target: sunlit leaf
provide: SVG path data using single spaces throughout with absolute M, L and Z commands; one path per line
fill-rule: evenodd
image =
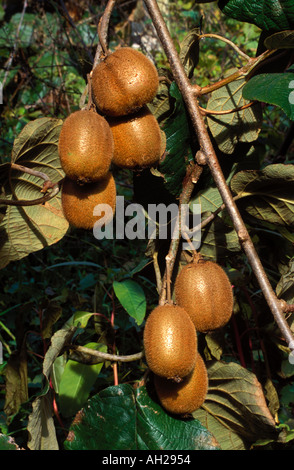
M 136 282 L 131 279 L 127 279 L 119 282 L 115 280 L 113 284 L 114 291 L 117 297 L 121 304 L 131 317 L 135 319 L 139 326 L 143 321 L 146 313 L 146 299 L 145 294 L 141 286 Z
M 248 170 L 239 172 L 231 179 L 231 189 L 239 198 L 238 203 L 242 209 L 248 212 L 249 214 L 257 219 L 290 228 L 294 226 L 294 194 L 293 190 L 294 180 L 294 165 L 273 164 L 267 166 L 262 170 Z
M 232 110 L 245 106 L 250 101 L 243 99 L 242 90 L 246 80 L 242 77 L 212 92 L 211 96 L 207 104 L 207 110 L 218 112 L 229 111 L 234 111 L 228 114 L 208 114 L 207 121 L 211 132 L 220 150 L 227 154 L 232 154 L 237 144 L 241 142 L 244 143 L 254 142 L 258 137 L 262 123 L 262 116 L 261 109 L 259 104 L 237 111 Z
M 34 252 L 58 242 L 65 234 L 68 228 L 68 224 L 63 215 L 61 204 L 61 198 L 60 193 L 52 199 L 42 204 L 30 206 L 8 206 L 4 217 L 0 225 L 0 268 L 4 267 L 11 261 L 18 260 Z M 64 174 L 61 168 L 57 150 L 60 129 L 62 124 L 61 120 L 46 118 L 41 118 L 27 124 L 15 140 L 12 152 L 12 162 L 45 173 L 53 183 L 57 183 L 63 178 Z M 9 170 L 9 164 L 1 165 L 0 181 L 3 185 L 7 199 L 26 200 L 34 200 L 42 197 L 43 179 L 17 170 Z
M 219 442 L 223 450 L 231 449 L 242 450 L 250 448 L 250 444 L 259 439 L 273 439 L 277 437 L 277 431 L 274 419 L 267 406 L 262 388 L 255 375 L 238 364 L 233 362 L 227 363 L 220 361 L 215 361 L 208 365 L 209 389 L 206 399 L 202 408 L 193 413 L 194 417 L 210 430 Z
M 278 106 L 285 112 L 289 119 L 294 120 L 294 69 L 293 67 L 286 72 L 282 73 L 270 73 L 260 74 L 251 78 L 245 86 L 244 85 L 243 94 L 244 98 L 251 100 L 256 100 Z
M 79 363 L 72 360 L 68 360 L 61 378 L 59 385 L 59 398 L 60 410 L 63 416 L 67 417 L 72 416 L 76 413 L 83 407 L 100 372 L 103 366 L 103 363 L 101 363 L 90 365 Z M 99 343 L 87 343 L 85 347 L 105 352 L 107 352 L 107 346 Z

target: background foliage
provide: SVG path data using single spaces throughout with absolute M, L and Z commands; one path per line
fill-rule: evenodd
M 0 207 L 0 340 L 3 346 L 3 362 L 0 366 L 0 448 L 65 449 L 204 449 L 293 448 L 293 366 L 289 361 L 289 354 L 248 264 L 226 212 L 222 211 L 203 229 L 201 253 L 225 266 L 234 287 L 235 303 L 233 319 L 222 331 L 199 337 L 200 350 L 208 366 L 210 387 L 207 399 L 191 420 L 179 420 L 167 415 L 158 404 L 151 383 L 141 385 L 147 366 L 144 360 L 118 364 L 117 370 L 110 362 L 87 365 L 68 357 L 65 346 L 70 343 L 122 355 L 134 354 L 142 350 L 144 318 L 158 302 L 156 278 L 152 265 L 153 255 L 157 255 L 161 269 L 169 245 L 162 240 L 147 244 L 146 240 L 95 240 L 92 234 L 68 228 L 62 214 L 58 196 L 43 207 Z M 293 227 L 294 223 L 293 178 L 293 106 L 289 105 L 287 85 L 293 73 L 293 36 L 294 8 L 291 2 L 256 2 L 231 0 L 205 3 L 179 0 L 159 3 L 191 81 L 203 87 L 211 85 L 243 65 L 244 59 L 227 44 L 214 38 L 196 39 L 200 31 L 225 36 L 252 58 L 267 49 L 278 49 L 273 60 L 267 61 L 247 83 L 243 78 L 201 98 L 201 107 L 216 111 L 231 110 L 251 100 L 258 100 L 256 106 L 235 114 L 209 115 L 207 122 L 224 172 L 269 278 L 279 297 L 293 304 Z M 31 1 L 23 12 L 23 2 L 17 0 L 0 4 L 0 80 L 4 86 L 1 110 L 1 191 L 5 197 L 37 198 L 40 190 L 40 180 L 16 171 L 11 180 L 7 178 L 9 161 L 40 167 L 55 181 L 63 177 L 57 156 L 58 131 L 64 118 L 78 108 L 97 47 L 97 22 L 104 10 L 104 3 L 92 1 Z M 151 107 L 166 134 L 168 151 L 165 160 L 156 170 L 138 173 L 113 169 L 119 195 L 142 204 L 176 201 L 181 189 L 186 167 L 198 148 L 178 88 L 164 81 Z M 110 49 L 120 45 L 138 46 L 155 61 L 161 73 L 170 79 L 169 66 L 141 1 L 119 1 L 113 15 L 109 31 Z M 209 173 L 206 169 L 193 193 L 191 202 L 201 202 L 203 219 L 220 207 L 222 201 Z M 289 314 L 289 324 L 293 327 L 293 315 Z M 119 386 L 113 385 L 116 373 Z

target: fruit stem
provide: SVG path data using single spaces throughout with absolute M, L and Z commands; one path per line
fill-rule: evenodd
M 174 229 L 178 231 L 177 236 L 174 235 L 170 245 L 169 251 L 166 257 L 166 267 L 163 279 L 162 284 L 159 300 L 159 305 L 163 305 L 165 302 L 168 295 L 171 297 L 171 295 L 169 291 L 170 287 L 170 282 L 172 275 L 172 273 L 180 242 L 179 232 L 178 227 L 180 227 L 181 215 L 181 205 L 189 203 L 193 189 L 203 171 L 203 167 L 195 163 L 193 163 L 187 167 L 186 174 L 184 178 L 182 191 L 179 200 L 179 209 L 177 219 Z
M 116 0 L 109 0 L 106 6 L 103 14 L 98 23 L 97 30 L 99 41 L 94 59 L 93 65 L 93 69 L 100 61 L 102 55 L 107 56 L 109 52 L 108 53 L 107 43 L 108 29 L 111 15 L 114 8 L 116 4 Z

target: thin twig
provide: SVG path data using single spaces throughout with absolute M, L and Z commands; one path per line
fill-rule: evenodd
M 161 292 L 162 284 L 161 274 L 160 269 L 158 262 L 158 252 L 156 249 L 153 254 L 153 265 L 156 279 L 157 287 L 158 292 Z
M 228 110 L 220 111 L 210 110 L 199 106 L 199 108 L 202 114 L 205 115 L 209 114 L 212 115 L 224 115 L 239 112 L 244 110 L 256 104 L 256 101 L 252 101 L 242 106 L 238 107 Z
M 230 40 L 222 36 L 216 34 L 210 33 L 204 33 L 206 34 L 202 34 L 199 36 L 199 40 L 203 38 L 213 38 L 218 39 L 228 44 L 241 56 L 246 60 L 249 61 L 251 58 L 245 53 L 234 43 Z
M 206 160 L 212 175 L 238 235 L 240 243 L 246 255 L 254 273 L 258 281 L 264 296 L 284 338 L 290 349 L 294 350 L 294 338 L 291 330 L 283 314 L 280 304 L 270 283 L 245 225 L 227 184 L 214 149 L 196 98 L 194 89 L 191 85 L 184 68 L 157 4 L 156 0 L 144 0 L 152 21 L 169 62 L 172 73 L 182 95 L 184 100 L 200 145 L 202 151 L 206 156 Z M 258 57 L 259 61 L 274 51 L 267 51 Z
M 131 362 L 136 361 L 142 359 L 144 355 L 144 351 L 131 355 L 120 356 L 113 354 L 106 353 L 89 348 L 82 346 L 70 344 L 70 350 L 78 354 L 76 355 L 71 353 L 71 357 L 73 360 L 77 360 L 81 361 L 85 363 L 92 363 L 90 364 L 108 361 L 115 362 Z M 93 357 L 95 357 L 97 361 L 93 361 Z
M 177 219 L 175 226 L 175 232 L 177 236 L 173 235 L 168 254 L 166 256 L 166 267 L 164 275 L 162 282 L 161 292 L 159 298 L 159 305 L 163 305 L 166 301 L 166 299 L 171 300 L 170 287 L 171 278 L 178 250 L 180 243 L 180 232 L 179 228 L 181 225 L 181 205 L 189 203 L 193 189 L 199 178 L 203 170 L 203 167 L 195 163 L 188 167 L 186 175 L 183 182 L 183 188 L 180 196 L 179 203 L 179 209 Z
M 255 58 L 250 58 L 245 65 L 223 79 L 211 85 L 208 85 L 204 87 L 200 87 L 197 85 L 193 86 L 195 96 L 199 96 L 203 95 L 208 94 L 236 80 L 239 78 L 247 76 L 257 69 L 265 60 L 276 52 L 276 50 L 267 50 L 259 56 Z

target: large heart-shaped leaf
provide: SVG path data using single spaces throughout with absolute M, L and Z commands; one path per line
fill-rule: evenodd
M 42 204 L 30 206 L 18 206 L 8 205 L 5 214 L 0 226 L 0 268 L 5 267 L 9 262 L 20 259 L 31 253 L 58 242 L 65 234 L 68 228 L 68 224 L 63 215 L 62 210 L 60 193 L 52 199 Z M 41 118 L 27 124 L 15 140 L 12 152 L 12 162 L 46 174 L 54 184 L 60 181 L 64 175 L 62 171 L 58 154 L 58 142 L 62 121 L 49 118 Z M 43 179 L 20 171 L 10 170 L 10 165 L 5 164 L 1 166 L 0 184 L 2 183 L 7 199 L 28 200 L 34 200 L 42 197 Z
M 69 450 L 206 450 L 218 449 L 218 445 L 212 435 L 196 420 L 183 421 L 166 414 L 158 403 L 153 400 L 145 386 L 134 389 L 128 384 L 108 387 L 89 400 L 86 407 L 76 417 L 71 427 L 68 438 L 64 447 Z
M 204 405 L 193 414 L 198 420 L 212 432 L 220 444 L 223 450 L 242 450 L 250 448 L 250 444 L 260 439 L 275 439 L 278 434 L 274 420 L 267 406 L 261 385 L 254 374 L 236 363 L 225 363 L 221 361 L 214 361 L 210 364 L 208 363 L 209 390 Z
M 194 70 L 198 63 L 199 59 L 199 40 L 200 28 L 195 28 L 189 32 L 180 45 L 180 58 L 184 66 L 187 75 L 190 79 L 193 75 Z

